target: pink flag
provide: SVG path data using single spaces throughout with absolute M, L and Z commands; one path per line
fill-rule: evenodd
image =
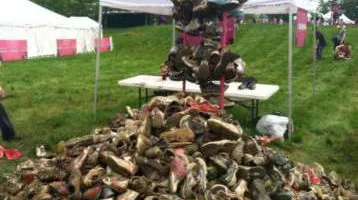
M 297 23 L 296 36 L 296 44 L 298 47 L 302 47 L 306 44 L 305 43 L 307 32 L 307 19 L 308 21 L 307 11 L 306 11 L 302 9 L 298 8 L 297 14 L 297 18 L 296 25 Z

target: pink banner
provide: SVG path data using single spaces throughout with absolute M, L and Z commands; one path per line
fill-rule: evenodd
M 78 52 L 77 51 L 76 39 L 57 39 L 57 48 L 58 54 L 59 56 L 74 55 Z
M 0 40 L 0 59 L 1 61 L 5 61 L 22 60 L 27 58 L 27 41 L 25 40 Z
M 308 18 L 307 11 L 306 11 L 302 9 L 298 8 L 297 14 L 297 18 L 296 22 L 297 26 L 296 33 L 296 44 L 298 47 L 302 47 L 306 44 L 305 43 L 307 32 L 307 24 Z
M 100 52 L 105 52 L 112 51 L 112 37 L 107 37 L 109 38 L 102 38 L 100 42 Z M 97 51 L 97 45 L 98 39 L 95 39 L 94 43 L 95 41 L 95 45 Z
M 181 35 L 180 35 L 183 40 L 184 45 L 193 46 L 199 46 L 202 42 L 204 40 L 203 36 L 196 36 L 188 34 L 189 33 L 182 32 Z

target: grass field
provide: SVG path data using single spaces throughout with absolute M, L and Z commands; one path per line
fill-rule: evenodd
M 113 52 L 102 54 L 102 61 L 97 122 L 94 124 L 92 112 L 95 64 L 95 54 L 79 55 L 71 57 L 38 59 L 21 62 L 6 63 L 0 70 L 0 84 L 6 89 L 9 96 L 3 101 L 19 133 L 24 137 L 23 141 L 11 143 L 0 142 L 7 147 L 15 147 L 23 151 L 25 157 L 19 161 L 0 160 L 0 174 L 10 173 L 18 163 L 34 156 L 36 144 L 44 144 L 52 150 L 58 142 L 72 137 L 89 133 L 94 126 L 106 126 L 108 118 L 115 116 L 116 112 L 123 111 L 124 105 L 137 106 L 137 89 L 118 87 L 117 80 L 139 74 L 158 74 L 160 63 L 165 59 L 171 43 L 171 26 L 161 27 L 141 27 L 130 29 L 106 30 L 104 34 L 113 36 L 115 48 Z M 334 170 L 358 183 L 358 57 L 358 28 L 347 28 L 347 41 L 353 45 L 353 61 L 334 61 L 331 55 L 331 43 L 324 51 L 324 57 L 317 65 L 317 90 L 315 98 L 312 98 L 312 38 L 308 40 L 306 48 L 294 48 L 294 121 L 296 130 L 290 143 L 276 145 L 287 152 L 290 158 L 309 164 L 316 161 L 323 164 L 327 170 Z M 236 44 L 231 47 L 234 52 L 240 53 L 248 65 L 247 74 L 256 77 L 261 83 L 276 84 L 282 88 L 273 98 L 261 104 L 261 115 L 277 111 L 287 112 L 287 27 L 276 25 L 241 25 Z M 239 106 L 229 110 L 240 120 L 247 131 L 252 132 L 247 125 L 247 111 Z M 337 32 L 333 27 L 321 28 L 328 41 Z

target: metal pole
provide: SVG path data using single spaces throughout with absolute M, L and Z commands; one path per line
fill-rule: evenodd
M 316 39 L 317 23 L 317 17 L 316 13 L 314 13 L 313 34 L 313 49 L 314 47 L 313 56 L 313 67 L 312 71 L 313 75 L 313 83 L 312 81 L 313 87 L 313 92 L 312 96 L 313 100 L 313 105 L 315 105 L 316 86 L 316 61 L 317 50 L 316 43 L 317 43 Z
M 288 115 L 289 119 L 288 134 L 289 140 L 291 140 L 291 136 L 293 131 L 293 121 L 292 114 L 293 116 L 292 101 L 293 92 L 292 75 L 292 69 L 293 57 L 292 53 L 293 43 L 293 17 L 292 8 L 289 8 L 289 24 L 288 51 Z
M 172 21 L 172 46 L 176 45 L 175 44 L 176 36 L 175 23 L 176 23 L 174 18 Z
M 102 36 L 102 7 L 103 6 L 99 5 L 99 10 L 98 23 L 99 25 L 97 42 L 96 47 L 96 70 L 95 81 L 94 100 L 93 115 L 94 113 L 94 122 L 96 122 L 97 100 L 98 102 L 98 84 L 100 72 L 100 44 Z

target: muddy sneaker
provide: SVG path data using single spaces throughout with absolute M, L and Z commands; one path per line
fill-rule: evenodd
M 291 189 L 286 188 L 282 188 L 277 191 L 276 192 L 273 196 L 274 199 L 277 200 L 293 200 L 295 196 L 295 195 Z
M 71 199 L 80 200 L 82 195 L 81 194 L 80 185 L 81 187 L 82 179 L 82 174 L 80 170 L 79 169 L 76 169 L 72 170 L 72 171 L 68 181 L 69 185 L 69 190 L 71 198 Z
M 122 200 L 133 200 L 137 199 L 140 194 L 138 192 L 131 190 L 127 190 L 126 192 L 118 196 L 116 199 L 120 200 L 124 199 Z
M 214 155 L 208 158 L 214 163 L 214 164 L 222 169 L 226 170 L 228 169 L 228 165 L 232 162 L 229 154 L 225 152 L 220 152 L 219 154 L 215 155 Z
M 250 179 L 263 178 L 265 176 L 266 172 L 265 168 L 264 168 L 261 166 L 251 166 L 253 167 L 239 165 L 238 170 L 238 174 L 237 172 L 238 177 L 245 179 Z
M 244 141 L 240 139 L 237 143 L 234 149 L 231 154 L 231 156 L 233 159 L 234 160 L 239 164 L 241 164 L 243 160 L 244 154 L 244 147 L 245 143 Z
M 221 137 L 231 140 L 236 140 L 240 138 L 242 136 L 243 132 L 242 128 L 240 126 L 236 126 L 232 124 L 228 123 L 225 122 L 220 119 L 219 119 L 212 118 L 207 121 L 208 128 L 215 133 L 220 134 L 223 136 Z
M 94 184 L 98 182 L 104 177 L 105 173 L 105 169 L 99 166 L 96 166 L 96 167 L 92 169 L 85 175 L 83 179 L 83 183 L 86 187 L 90 187 L 94 185 Z
M 159 108 L 155 107 L 151 112 L 151 116 L 152 126 L 154 128 L 160 128 L 164 127 L 164 114 Z
M 49 188 L 51 193 L 55 195 L 64 196 L 66 196 L 70 194 L 67 183 L 63 181 L 58 181 L 60 182 L 53 182 L 49 184 Z
M 264 183 L 263 180 L 259 179 L 254 179 L 251 184 L 250 188 L 252 199 L 259 200 L 271 200 L 271 199 L 268 195 L 265 189 Z
M 184 181 L 180 192 L 182 197 L 185 199 L 190 199 L 192 198 L 194 194 L 193 195 L 194 190 L 193 189 L 197 182 L 195 179 L 193 170 L 196 166 L 196 164 L 195 163 L 191 163 L 188 167 L 188 171 L 189 171 Z
M 227 173 L 220 177 L 221 182 L 230 187 L 234 186 L 234 185 L 237 181 L 237 177 L 236 175 L 238 171 L 238 165 L 235 161 L 231 161 L 227 168 Z
M 145 151 L 144 155 L 145 157 L 153 159 L 158 158 L 162 158 L 163 156 L 163 152 L 159 146 L 155 146 L 153 147 L 152 147 Z
M 111 155 L 106 159 L 106 163 L 104 163 L 108 166 L 115 172 L 126 176 L 127 175 L 133 175 L 136 173 L 138 169 L 136 165 L 132 162 L 131 161 L 125 160 L 114 155 Z
M 119 193 L 121 193 L 127 190 L 128 189 L 129 181 L 130 180 L 122 178 L 115 176 L 111 177 L 105 177 L 102 181 L 106 186 L 115 191 Z
M 189 128 L 180 128 L 182 129 L 178 129 L 170 131 L 165 132 L 160 135 L 160 138 L 167 142 L 167 143 L 176 142 L 193 142 L 195 137 L 195 135 L 193 131 Z
M 99 199 L 100 196 L 102 192 L 102 186 L 99 184 L 95 186 L 86 190 L 83 194 L 82 197 L 83 200 L 95 200 Z
M 298 194 L 298 199 L 301 200 L 318 200 L 318 199 L 315 194 L 311 191 L 300 191 Z
M 245 199 L 245 195 L 248 191 L 248 184 L 246 180 L 242 179 L 238 181 L 234 187 L 233 185 L 233 191 L 235 194 L 237 198 L 241 199 Z
M 230 152 L 234 152 L 233 151 L 237 145 L 237 143 L 236 141 L 228 140 L 221 140 L 219 141 L 215 141 L 206 143 L 202 145 L 200 149 L 204 157 L 209 157 L 217 154 L 222 151 L 230 153 Z

